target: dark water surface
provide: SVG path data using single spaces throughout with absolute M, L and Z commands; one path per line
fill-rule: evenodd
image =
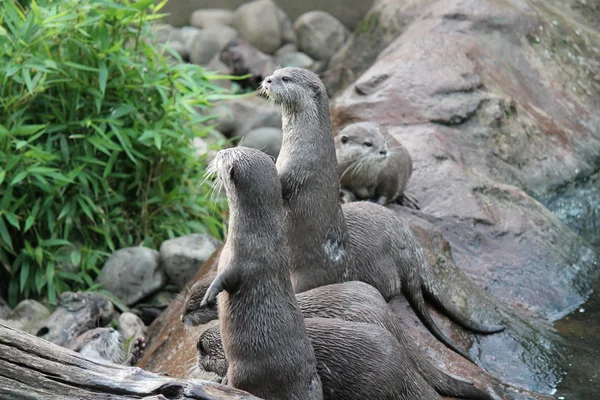
M 558 388 L 554 398 L 568 400 L 600 400 L 600 279 L 595 283 L 594 292 L 587 302 L 572 313 L 555 323 L 555 327 L 559 333 L 565 340 L 568 354 L 565 367 L 567 373 Z M 600 255 L 600 243 L 595 249 Z

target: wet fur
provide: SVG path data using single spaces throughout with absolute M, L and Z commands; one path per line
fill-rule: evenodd
M 209 287 L 199 307 L 210 307 L 215 305 L 218 294 L 219 323 L 223 338 L 224 351 L 230 367 L 227 374 L 228 384 L 265 399 L 322 399 L 321 383 L 316 371 L 316 360 L 305 329 L 303 317 L 297 305 L 289 275 L 288 256 L 284 238 L 283 217 L 279 183 L 273 161 L 270 157 L 256 149 L 238 147 L 219 151 L 213 161 L 218 177 L 225 186 L 229 207 L 229 234 L 219 260 L 218 274 Z
M 66 347 L 81 354 L 87 358 L 120 364 L 124 362 L 125 358 L 125 353 L 123 350 L 123 337 L 115 330 L 111 328 L 96 328 L 87 331 L 80 335 Z
M 291 248 L 291 274 L 295 292 L 301 292 L 329 284 L 357 280 L 369 283 L 379 290 L 387 301 L 403 293 L 419 318 L 435 337 L 457 353 L 472 361 L 468 354 L 442 333 L 432 320 L 424 301 L 425 294 L 447 315 L 462 326 L 475 332 L 492 333 L 504 330 L 502 326 L 481 324 L 472 321 L 458 310 L 440 290 L 430 270 L 422 249 L 408 225 L 391 210 L 371 202 L 355 202 L 339 206 L 340 186 L 326 90 L 319 78 L 312 72 L 296 68 L 285 68 L 276 71 L 263 82 L 263 92 L 282 108 L 283 141 L 277 164 L 285 210 L 286 237 Z
M 395 316 L 385 300 L 377 290 L 370 285 L 359 281 L 353 281 L 344 283 L 327 285 L 295 295 L 304 318 L 335 318 L 353 322 L 370 323 L 384 328 L 395 336 L 414 368 L 406 366 L 407 373 L 414 374 L 418 372 L 437 392 L 443 395 L 470 399 L 491 400 L 490 396 L 476 388 L 469 382 L 454 378 L 435 367 L 427 357 L 404 331 L 402 324 Z M 207 365 L 206 370 L 225 376 L 227 365 L 221 363 L 224 356 L 219 355 L 219 349 L 212 350 L 211 347 L 215 344 L 213 336 L 214 328 L 210 328 L 200 336 L 198 344 L 200 362 Z M 190 313 L 190 320 L 207 320 L 217 311 L 185 306 Z M 194 285 L 194 290 L 201 291 L 195 296 L 203 296 L 206 290 L 206 286 Z

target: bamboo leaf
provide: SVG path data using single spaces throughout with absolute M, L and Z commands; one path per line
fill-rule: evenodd
M 108 71 L 105 60 L 101 60 L 99 64 L 99 86 L 101 95 L 104 97 L 108 76 Z
M 0 219 L 0 237 L 9 250 L 13 251 L 13 246 L 11 238 L 6 225 L 1 216 Z

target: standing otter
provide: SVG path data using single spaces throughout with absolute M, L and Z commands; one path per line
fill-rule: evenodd
M 370 202 L 356 202 L 339 205 L 339 180 L 326 89 L 316 74 L 299 68 L 283 68 L 276 71 L 264 81 L 262 87 L 264 94 L 282 107 L 283 141 L 277 164 L 285 210 L 286 238 L 292 249 L 291 274 L 295 292 L 301 292 L 329 284 L 357 280 L 368 283 L 377 288 L 387 301 L 403 293 L 418 317 L 436 338 L 462 356 L 473 361 L 466 352 L 455 345 L 438 329 L 425 305 L 424 293 L 451 318 L 465 328 L 481 333 L 493 333 L 501 331 L 505 328 L 497 325 L 490 326 L 472 321 L 458 310 L 440 290 L 418 241 L 406 223 L 392 210 Z
M 142 356 L 146 345 L 145 341 L 142 337 L 138 337 L 133 344 L 129 357 L 125 358 L 126 353 L 123 348 L 123 337 L 118 331 L 112 328 L 94 328 L 83 333 L 69 343 L 66 347 L 81 354 L 85 357 L 92 359 L 132 366 L 136 364 Z
M 383 205 L 404 199 L 404 191 L 412 172 L 412 160 L 408 150 L 392 137 L 386 129 L 374 123 L 368 122 L 361 122 L 346 126 L 335 138 L 336 155 L 341 186 L 351 191 L 360 200 L 369 200 Z
M 443 395 L 472 399 L 491 400 L 490 396 L 475 387 L 469 382 L 459 380 L 448 375 L 434 366 L 428 358 L 420 350 L 406 333 L 381 294 L 372 286 L 360 281 L 353 281 L 344 283 L 327 285 L 296 294 L 296 298 L 304 318 L 332 318 L 355 322 L 368 323 L 382 327 L 394 335 L 416 370 L 406 367 L 408 373 L 419 374 L 439 393 Z M 204 297 L 207 287 L 202 280 L 193 286 L 188 297 L 190 301 L 186 302 L 182 320 L 188 327 L 207 323 L 216 318 L 217 308 L 199 307 L 199 303 L 192 299 Z M 209 328 L 201 335 L 197 345 L 201 364 L 206 364 L 204 369 L 225 377 L 227 365 L 222 362 L 224 356 L 220 356 L 217 350 L 211 349 L 215 345 L 213 328 Z
M 317 373 L 315 355 L 307 335 L 303 317 L 296 302 L 289 274 L 288 255 L 284 237 L 281 190 L 274 163 L 268 155 L 256 149 L 238 147 L 218 152 L 209 169 L 216 170 L 217 178 L 224 184 L 229 207 L 229 235 L 219 258 L 218 274 L 209 287 L 199 307 L 212 306 L 216 304 L 218 294 L 223 292 L 218 300 L 220 329 L 223 334 L 224 351 L 230 366 L 227 375 L 229 385 L 265 399 L 322 399 L 321 383 Z
M 305 318 L 307 330 L 317 358 L 317 369 L 323 385 L 323 398 L 327 400 L 362 400 L 366 399 L 387 400 L 441 400 L 440 396 L 427 384 L 419 374 L 415 373 L 410 362 L 406 357 L 396 339 L 386 330 L 378 326 L 362 323 L 355 323 L 337 319 Z M 224 356 L 219 329 L 212 327 L 203 332 L 199 340 L 197 357 L 200 368 L 221 376 L 226 372 L 228 366 Z M 492 397 L 483 397 L 490 400 Z

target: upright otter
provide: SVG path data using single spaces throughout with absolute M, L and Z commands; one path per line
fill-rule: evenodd
M 92 359 L 127 365 L 135 365 L 142 356 L 146 345 L 145 341 L 142 337 L 138 337 L 133 344 L 129 357 L 126 357 L 127 352 L 123 349 L 123 337 L 118 331 L 112 328 L 94 328 L 83 333 L 69 343 L 66 347 L 81 354 L 85 357 Z
M 209 287 L 200 305 L 204 307 L 216 304 L 218 294 L 223 292 L 218 300 L 220 329 L 223 335 L 224 352 L 230 365 L 227 376 L 228 384 L 264 399 L 322 399 L 321 383 L 316 370 L 316 359 L 304 325 L 304 320 L 296 301 L 289 274 L 288 257 L 284 236 L 281 189 L 272 158 L 259 150 L 241 147 L 218 151 L 211 165 L 224 185 L 229 206 L 229 234 L 219 259 L 218 274 Z
M 360 322 L 381 326 L 394 335 L 416 371 L 406 366 L 407 373 L 419 374 L 439 393 L 443 395 L 472 399 L 491 400 L 490 396 L 476 388 L 471 383 L 456 379 L 437 369 L 406 333 L 403 327 L 379 292 L 370 285 L 358 280 L 344 283 L 327 285 L 296 294 L 296 299 L 305 319 L 315 317 L 340 319 L 352 322 Z M 189 294 L 182 320 L 188 327 L 207 323 L 216 318 L 217 313 L 216 308 L 199 307 L 199 301 L 193 300 L 204 297 L 207 287 L 204 279 L 193 286 Z M 224 356 L 220 356 L 218 349 L 214 350 L 214 329 L 210 328 L 200 336 L 198 343 L 198 356 L 203 364 L 209 365 L 203 369 L 225 376 L 227 365 L 223 362 Z
M 412 172 L 412 159 L 407 149 L 389 134 L 385 128 L 374 123 L 368 122 L 361 122 L 346 126 L 335 138 L 336 155 L 341 186 L 351 191 L 360 200 L 370 200 L 382 205 L 401 200 L 404 196 L 404 191 Z
M 339 205 L 339 180 L 326 89 L 317 75 L 307 70 L 295 68 L 278 69 L 262 83 L 263 92 L 282 107 L 283 141 L 277 164 L 285 210 L 286 238 L 292 249 L 290 268 L 295 292 L 301 292 L 332 283 L 358 280 L 374 285 L 387 301 L 403 293 L 418 317 L 435 337 L 453 350 L 472 361 L 466 352 L 455 345 L 437 327 L 425 306 L 424 293 L 447 315 L 462 326 L 475 332 L 490 333 L 502 331 L 504 327 L 473 322 L 443 295 L 431 272 L 423 251 L 408 225 L 392 210 L 370 202 L 356 202 Z

